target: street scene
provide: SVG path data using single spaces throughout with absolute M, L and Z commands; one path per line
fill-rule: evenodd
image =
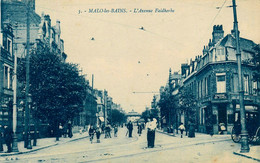
M 137 162 L 178 162 L 191 163 L 200 162 L 229 163 L 260 162 L 260 22 L 258 17 L 260 9 L 259 0 L 244 1 L 228 0 L 198 0 L 194 2 L 189 0 L 174 0 L 170 1 L 152 0 L 148 1 L 116 0 L 99 1 L 92 0 L 0 0 L 0 134 L 0 162 L 31 163 L 48 162 L 102 162 L 106 163 Z
M 104 139 L 103 134 L 100 143 L 96 143 L 96 139 L 91 143 L 88 137 L 86 138 L 71 142 L 62 144 L 26 154 L 10 156 L 0 159 L 4 162 L 158 162 L 162 161 L 167 162 L 241 162 L 254 162 L 254 160 L 235 155 L 231 151 L 234 149 L 239 149 L 239 145 L 234 143 L 230 140 L 230 136 L 224 135 L 211 136 L 204 134 L 198 134 L 196 139 L 189 138 L 185 135 L 183 139 L 178 135 L 174 136 L 163 133 L 157 132 L 155 140 L 155 146 L 153 149 L 147 148 L 146 133 L 143 133 L 141 136 L 137 135 L 137 131 L 135 128 L 132 139 L 125 136 L 127 131 L 125 127 L 119 129 L 118 137 L 111 136 L 113 138 Z

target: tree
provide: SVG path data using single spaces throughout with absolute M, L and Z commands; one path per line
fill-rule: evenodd
M 33 103 L 32 102 L 34 116 L 48 123 L 57 130 L 58 128 L 58 124 L 60 123 L 64 124 L 66 121 L 71 120 L 82 110 L 83 106 L 83 102 L 87 96 L 86 87 L 86 82 L 84 77 L 79 74 L 78 65 L 75 64 L 62 62 L 59 56 L 51 51 L 47 48 L 41 48 L 43 49 L 38 49 L 30 54 L 30 86 L 29 91 L 31 95 Z M 18 66 L 18 79 L 21 84 L 21 86 L 24 90 L 25 84 L 25 62 L 21 61 Z
M 177 106 L 176 101 L 177 101 L 175 96 L 170 93 L 170 91 L 166 88 L 162 93 L 161 91 L 160 97 L 160 101 L 159 99 L 158 105 L 160 108 L 161 113 L 161 117 L 164 119 L 166 119 L 166 123 L 169 125 L 173 125 L 176 121 L 173 120 L 176 120 L 176 116 Z
M 188 120 L 195 122 L 196 120 L 196 105 L 197 101 L 196 98 L 193 93 L 186 88 L 184 88 L 180 89 L 180 90 L 178 98 L 179 104 L 178 108 L 179 112 L 185 113 L 188 118 Z
M 116 109 L 112 109 L 111 112 L 111 122 L 114 124 L 121 124 L 126 122 L 126 115 L 118 110 Z
M 260 44 L 259 44 L 254 47 L 255 53 L 253 55 L 252 61 L 254 65 L 253 71 L 254 70 L 253 76 L 253 80 L 257 82 L 260 82 Z M 259 88 L 255 91 L 259 91 L 258 92 L 260 91 Z

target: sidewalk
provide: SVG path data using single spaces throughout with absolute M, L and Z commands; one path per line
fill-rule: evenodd
M 56 141 L 56 137 L 48 138 L 37 139 L 37 146 L 33 146 L 32 147 L 32 149 L 30 149 L 24 148 L 24 142 L 22 141 L 18 142 L 18 148 L 19 152 L 16 152 L 6 153 L 7 149 L 6 145 L 3 145 L 4 149 L 4 151 L 2 152 L 0 152 L 0 157 L 7 156 L 9 156 L 23 154 L 32 152 L 47 148 L 61 144 L 62 144 L 78 140 L 88 137 L 88 136 L 87 132 L 85 132 L 81 134 L 79 133 L 74 133 L 72 138 L 66 138 L 60 137 L 59 141 Z M 32 144 L 33 145 L 33 141 L 32 139 Z
M 247 153 L 240 153 L 240 151 L 234 152 L 232 152 L 236 155 L 244 157 L 260 162 L 260 147 L 259 145 L 257 146 L 250 146 L 250 151 Z
M 253 145 L 255 146 L 251 145 L 253 146 L 250 145 L 250 149 L 249 153 L 240 153 L 240 150 L 238 151 L 233 152 L 233 154 L 244 157 L 250 159 L 260 162 L 260 145 Z M 168 133 L 161 130 L 156 130 L 157 132 L 171 136 L 176 137 L 179 135 L 181 134 L 178 134 Z M 206 135 L 208 134 L 200 133 L 197 133 L 195 134 L 199 136 Z M 215 135 L 213 136 L 223 137 L 223 135 Z

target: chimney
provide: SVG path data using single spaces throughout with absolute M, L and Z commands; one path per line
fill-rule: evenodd
M 50 36 L 51 24 L 50 16 L 49 15 L 45 15 L 44 18 L 44 20 L 46 28 L 46 34 L 45 38 L 49 41 L 50 40 Z
M 212 38 L 212 42 L 214 46 L 220 39 L 224 37 L 224 33 L 222 25 L 214 25 L 213 27 Z
M 185 74 L 186 74 L 186 70 L 190 68 L 189 67 L 188 64 L 181 64 L 181 75 L 186 77 Z

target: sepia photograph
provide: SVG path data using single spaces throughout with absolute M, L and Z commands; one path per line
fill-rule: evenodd
M 248 163 L 260 162 L 260 8 L 260 0 L 59 0 L 0 0 L 0 162 L 7 163 L 86 163 L 90 162 L 107 163 Z

